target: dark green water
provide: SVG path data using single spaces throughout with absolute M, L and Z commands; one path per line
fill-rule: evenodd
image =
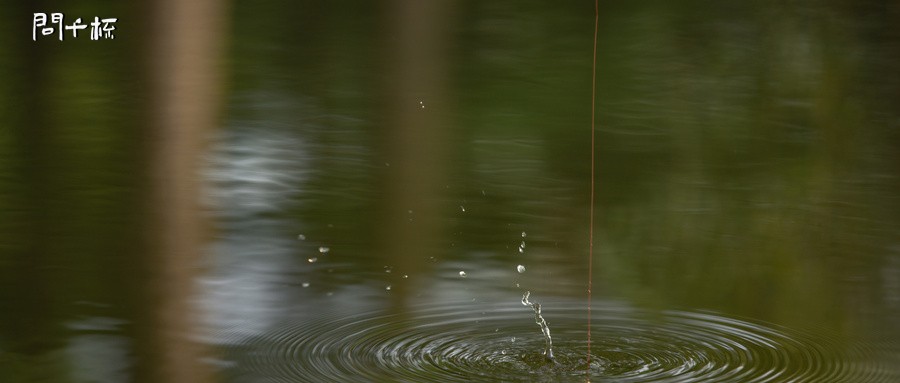
M 48 10 L 0 7 L 0 382 L 220 381 L 225 382 L 537 381 L 650 382 L 891 382 L 900 380 L 900 75 L 900 8 L 889 1 L 601 2 L 599 20 L 591 363 L 586 362 L 593 2 L 466 1 L 442 3 L 235 2 L 221 26 L 180 31 L 188 36 L 206 31 L 223 38 L 225 58 L 212 60 L 222 98 L 181 91 L 152 96 L 164 78 L 145 75 L 147 64 L 169 56 L 153 54 L 153 36 L 142 29 L 155 15 L 138 6 L 100 2 L 48 5 Z M 183 138 L 158 134 L 151 125 L 158 104 L 188 94 L 179 105 L 219 104 L 213 129 L 185 123 L 180 131 L 204 133 L 209 142 L 192 153 L 200 162 L 174 162 L 162 176 L 149 169 L 169 158 L 152 150 Z M 30 41 L 31 13 L 56 9 L 73 16 L 119 16 L 116 40 Z M 519 303 L 526 289 L 550 326 L 556 363 L 543 359 L 545 342 L 531 309 Z M 201 222 L 195 237 L 168 250 L 163 234 L 185 222 Z M 177 209 L 183 196 L 200 200 L 200 209 Z

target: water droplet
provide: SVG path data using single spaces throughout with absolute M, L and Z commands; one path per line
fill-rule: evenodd
M 300 233 L 297 237 L 298 240 L 304 240 L 306 239 L 305 235 L 301 234 Z
M 515 343 L 516 341 L 516 337 L 511 337 L 510 341 L 512 342 L 510 343 Z
M 329 252 L 330 250 L 330 248 L 323 246 L 322 246 L 318 249 L 320 253 L 324 254 Z
M 309 259 L 308 257 L 308 262 L 310 263 L 314 263 L 318 260 L 317 257 L 310 257 Z
M 521 247 L 518 248 L 518 252 L 520 253 L 524 253 L 524 247 L 519 246 Z
M 460 277 L 465 278 L 467 277 L 467 273 L 464 271 L 460 271 L 459 273 Z
M 389 266 L 384 266 L 384 269 L 386 273 L 390 273 L 392 272 L 392 268 Z
M 521 235 L 524 239 L 526 237 L 526 233 L 524 230 L 521 234 Z
M 425 107 L 424 103 L 422 102 L 424 101 L 419 101 L 420 108 L 424 109 Z
M 308 282 L 303 282 L 302 285 L 303 288 L 308 288 L 310 285 L 310 283 Z
M 519 288 L 520 286 L 520 284 L 518 283 L 516 283 L 516 287 Z
M 460 205 L 461 211 L 464 212 L 466 211 L 464 206 Z
M 387 291 L 391 291 L 392 287 L 393 286 L 389 285 L 387 286 L 386 286 L 385 290 Z
M 404 274 L 403 277 L 403 279 L 408 279 L 408 275 Z
M 517 271 L 520 273 L 524 273 L 526 269 L 525 266 L 522 265 L 518 265 L 517 267 Z

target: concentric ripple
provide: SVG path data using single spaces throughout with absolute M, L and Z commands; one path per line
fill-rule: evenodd
M 612 304 L 594 308 L 592 355 L 588 364 L 584 307 L 575 303 L 545 306 L 545 316 L 554 333 L 555 361 L 543 356 L 544 340 L 535 327 L 530 310 L 515 305 L 491 306 L 461 303 L 449 305 L 417 307 L 402 314 L 372 313 L 300 323 L 290 323 L 262 337 L 242 340 L 226 347 L 225 353 L 232 366 L 229 376 L 238 381 L 330 382 L 470 382 L 477 381 L 532 382 L 585 381 L 587 377 L 594 382 L 878 382 L 890 379 L 877 367 L 862 363 L 851 353 L 854 348 L 832 339 L 816 337 L 800 332 L 707 313 L 678 311 L 648 312 Z

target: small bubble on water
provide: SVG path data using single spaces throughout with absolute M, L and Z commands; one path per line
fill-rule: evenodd
M 464 271 L 460 271 L 459 274 L 460 277 L 465 278 L 467 277 L 467 273 Z
M 302 285 L 303 288 L 308 288 L 310 285 L 310 283 L 308 282 L 303 282 Z
M 521 265 L 518 265 L 517 268 L 518 273 L 524 273 L 526 269 L 525 266 Z
M 385 290 L 387 291 L 391 291 L 392 287 L 393 286 L 389 285 L 387 286 L 386 286 Z
M 297 239 L 303 241 L 301 240 L 306 240 L 306 239 L 305 235 L 301 234 L 300 233 L 297 237 Z
M 519 288 L 520 286 L 520 284 L 518 283 L 516 283 L 516 287 Z
M 392 268 L 389 266 L 384 266 L 384 269 L 386 273 L 390 273 L 392 272 Z
M 310 263 L 314 263 L 318 260 L 317 257 L 310 257 L 309 259 L 308 257 L 308 262 Z
M 515 343 L 516 341 L 516 337 L 511 337 L 510 341 L 512 342 L 510 343 Z
M 328 247 L 322 246 L 318 249 L 320 253 L 324 254 L 329 252 L 330 250 L 330 248 Z

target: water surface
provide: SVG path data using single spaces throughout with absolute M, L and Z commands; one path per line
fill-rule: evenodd
M 170 212 L 172 222 L 203 221 L 201 240 L 177 256 L 151 255 L 159 243 L 141 238 L 156 232 L 140 212 L 171 205 L 149 193 L 177 178 L 149 174 L 146 153 L 163 141 L 145 123 L 154 107 L 143 72 L 151 45 L 136 26 L 148 15 L 130 4 L 113 8 L 91 1 L 71 15 L 114 14 L 122 17 L 120 36 L 103 44 L 77 40 L 39 44 L 16 40 L 28 26 L 21 12 L 0 12 L 0 106 L 0 163 L 0 313 L 0 341 L 0 381 L 167 381 L 157 373 L 182 360 L 207 381 L 237 382 L 300 381 L 582 381 L 635 382 L 891 382 L 900 380 L 900 110 L 898 7 L 877 1 L 744 2 L 738 5 L 651 1 L 601 5 L 598 46 L 596 149 L 590 149 L 593 2 L 448 1 L 419 7 L 404 3 L 235 2 L 221 30 L 228 52 L 218 63 L 224 95 L 207 146 L 195 149 L 199 165 L 172 166 L 195 190 L 201 209 Z M 587 281 L 591 156 L 596 156 L 592 353 L 587 363 Z M 528 290 L 551 330 L 556 363 L 544 359 L 545 342 L 531 308 L 519 303 Z M 197 346 L 195 355 L 157 338 L 161 333 Z M 173 259 L 184 260 L 183 267 L 163 269 Z

